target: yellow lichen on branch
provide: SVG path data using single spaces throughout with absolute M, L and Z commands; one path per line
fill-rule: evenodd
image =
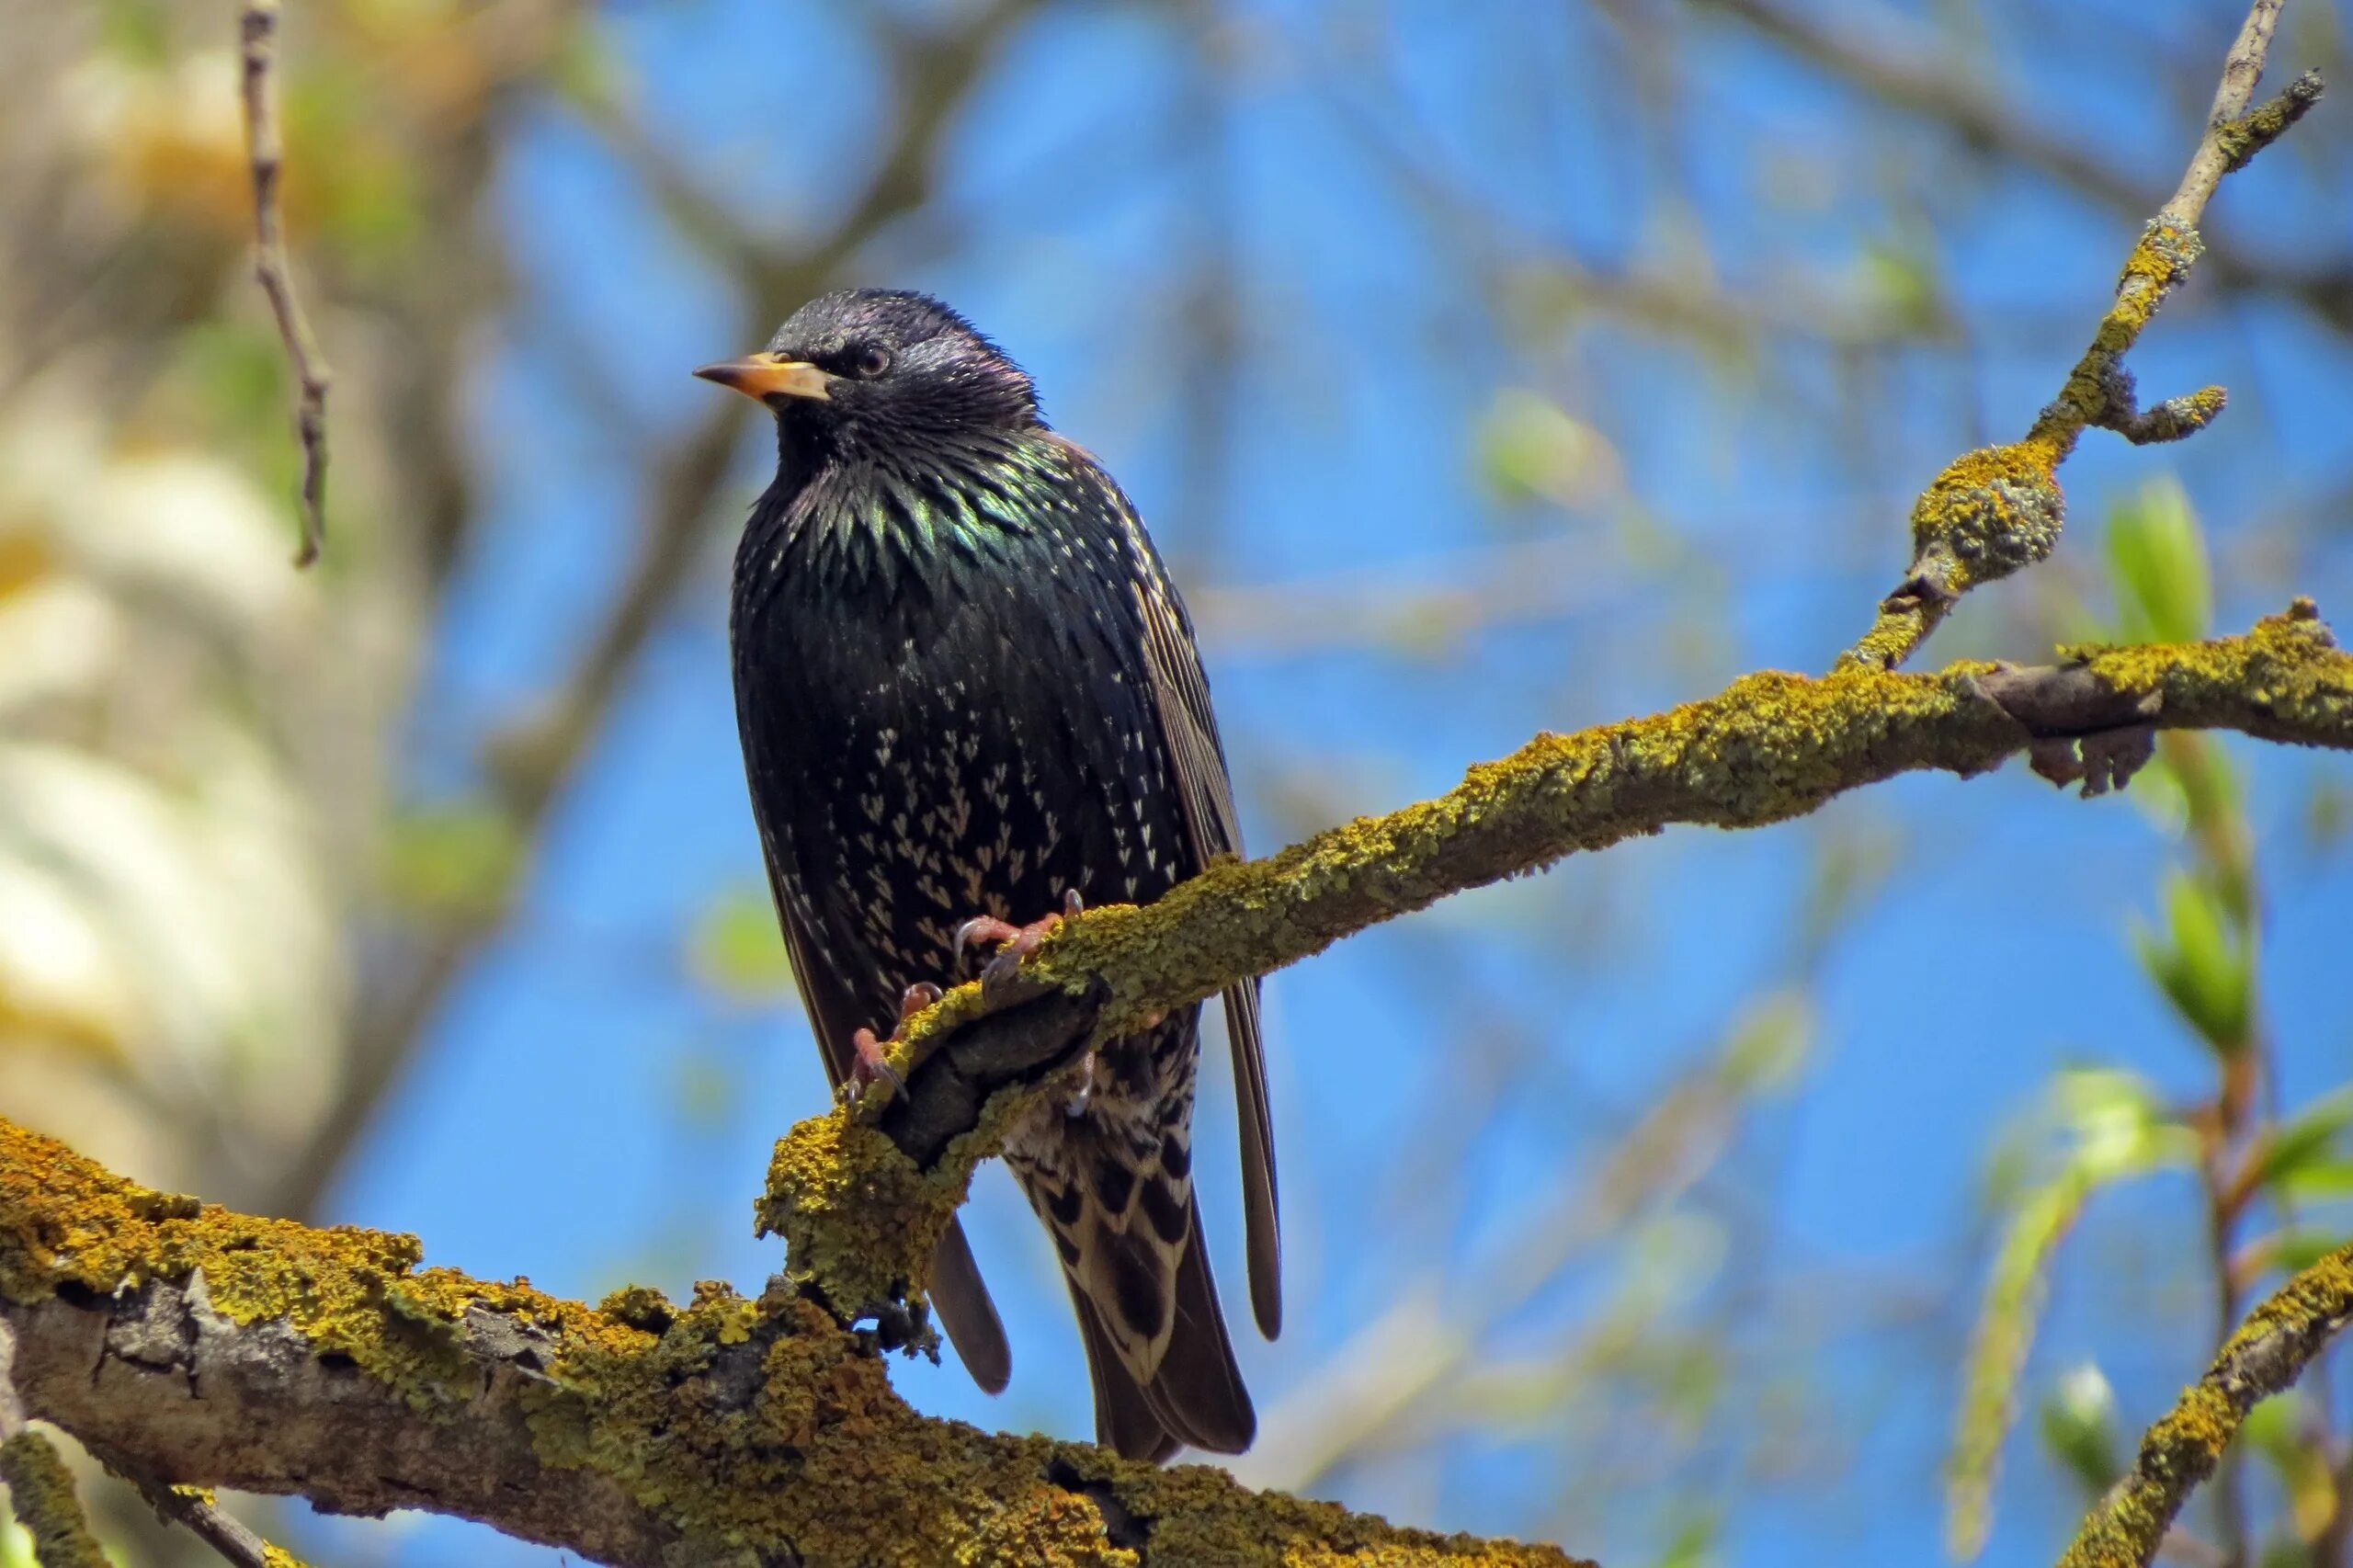
M 834 1113 L 800 1122 L 776 1147 L 759 1211 L 759 1232 L 787 1238 L 787 1273 L 798 1284 L 820 1290 L 831 1302 L 863 1305 L 918 1297 L 926 1260 L 968 1191 L 972 1165 L 939 1173 L 922 1173 L 870 1122 Z
M 1258 862 L 1222 861 L 1150 906 L 1093 908 L 1048 939 L 1019 971 L 1030 987 L 1100 995 L 1091 1039 L 1130 1034 L 1154 1015 L 1205 1000 L 1238 980 L 1302 960 L 1346 936 L 1451 894 L 1678 824 L 1746 828 L 1804 815 L 1842 792 L 1913 770 L 1981 773 L 2040 740 L 2130 726 L 2225 729 L 2305 744 L 2353 747 L 2353 665 L 2305 600 L 2244 636 L 2196 643 L 2070 651 L 2070 664 L 2037 672 L 1972 663 L 1916 676 L 1853 667 L 1819 678 L 1777 673 L 1751 674 L 1705 701 L 1569 734 L 1541 734 L 1507 758 L 1472 768 L 1459 787 L 1439 798 L 1336 827 Z M 890 1306 L 899 1288 L 920 1294 L 922 1262 L 976 1163 L 996 1148 L 985 1134 L 961 1139 L 928 1170 L 917 1171 L 886 1139 L 852 1137 L 850 1127 L 878 1123 L 885 1096 L 801 1126 L 779 1145 L 761 1215 L 796 1248 L 794 1273 L 851 1318 Z M 930 1054 L 985 1010 L 969 985 L 910 1022 L 898 1059 L 910 1082 Z M 911 1221 L 909 1202 L 947 1206 Z M 993 1102 L 986 1117 L 1001 1124 L 1006 1105 Z M 1013 1104 L 1034 1085 L 997 1096 Z
M 52 1445 L 38 1432 L 22 1429 L 0 1443 L 0 1483 L 6 1485 L 12 1512 L 31 1538 L 35 1562 L 41 1568 L 108 1568 L 108 1560 L 91 1533 L 78 1500 L 74 1480 Z
M 2223 389 L 2211 386 L 2142 411 L 2123 360 L 2168 294 L 2186 278 L 2202 246 L 2195 231 L 2161 220 L 2151 223 L 2126 260 L 2110 306 L 2057 398 L 2042 409 L 2023 441 L 1970 451 L 1948 466 L 1917 499 L 1912 516 L 1913 557 L 1904 580 L 1881 604 L 1870 631 L 1839 660 L 1839 667 L 1892 670 L 1906 660 L 1963 594 L 2046 559 L 2056 547 L 2064 520 L 2064 495 L 2057 473 L 2086 426 L 2110 427 L 2137 443 L 2179 439 L 2211 423 L 2227 403 Z
M 2155 1558 L 2173 1519 L 2192 1490 L 2211 1473 L 2254 1404 L 2288 1388 L 2353 1315 L 2353 1247 L 2348 1245 L 2302 1271 L 2254 1312 L 2219 1354 L 2211 1369 L 2145 1436 L 2133 1470 L 2086 1518 L 2060 1568 L 2143 1568 Z
M 873 1348 L 785 1287 L 753 1301 L 714 1284 L 680 1307 L 642 1288 L 615 1293 L 600 1309 L 419 1264 L 413 1238 L 246 1216 L 126 1183 L 55 1142 L 0 1121 L 0 1321 L 14 1330 L 28 1409 L 174 1482 L 301 1494 L 328 1508 L 428 1507 L 630 1568 L 674 1563 L 1147 1568 L 1152 1564 L 1483 1564 L 1496 1568 L 1569 1568 L 1558 1550 L 1406 1530 L 1327 1505 L 1249 1493 L 1221 1471 L 1134 1465 L 1086 1446 L 995 1435 L 920 1415 L 897 1396 Z
M 2111 303 L 2058 395 L 2040 411 L 2022 442 L 1972 450 L 1947 467 L 1916 501 L 1912 517 L 1914 555 L 1904 579 L 1880 605 L 1871 628 L 1838 662 L 1839 668 L 1895 669 L 1909 658 L 1965 592 L 2045 559 L 2055 547 L 2063 521 L 2064 501 L 2057 472 L 2087 426 L 2110 429 L 2137 444 L 2178 440 L 2208 426 L 2226 406 L 2225 390 L 2212 385 L 2142 409 L 2125 359 L 2169 294 L 2185 281 L 2204 247 L 2195 226 L 2216 186 L 2302 118 L 2323 93 L 2320 76 L 2308 71 L 2270 102 L 2249 110 L 2245 104 L 2261 70 L 2276 6 L 2256 5 L 2231 56 L 2212 117 L 2178 191 L 2146 228 L 2125 259 Z

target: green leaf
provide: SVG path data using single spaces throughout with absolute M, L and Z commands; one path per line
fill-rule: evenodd
M 2347 1236 L 2343 1229 L 2313 1225 L 2295 1227 L 2281 1233 L 2276 1243 L 2275 1263 L 2278 1267 L 2291 1274 L 2312 1267 L 2347 1244 Z
M 1983 1549 L 1991 1526 L 1993 1495 L 2001 1449 L 2013 1420 L 2019 1387 L 2042 1307 L 2050 1262 L 2095 1190 L 2157 1169 L 2194 1161 L 2197 1144 L 2192 1130 L 2165 1115 L 2148 1085 L 2128 1073 L 2094 1069 L 2065 1072 L 2053 1084 L 2050 1099 L 2073 1142 L 2056 1174 L 2045 1183 L 2021 1189 L 2001 1240 L 1965 1362 L 1960 1414 L 1948 1475 L 1947 1546 L 1956 1561 L 1972 1561 Z
M 2212 735 L 2170 731 L 2161 740 L 2159 747 L 2176 774 L 2182 790 L 2190 827 L 2201 831 L 2214 831 L 2242 815 L 2240 788 L 2228 756 Z
M 2131 780 L 2131 788 L 2124 793 L 2156 830 L 2169 839 L 2178 840 L 2188 832 L 2192 821 L 2192 801 L 2181 773 L 2173 766 L 2162 739 L 2156 753 Z
M 2293 1200 L 2321 1202 L 2353 1197 L 2353 1161 L 2316 1161 L 2302 1165 L 2279 1177 L 2279 1185 L 2283 1194 Z
M 2307 1534 L 2317 1533 L 2334 1515 L 2336 1492 L 2327 1459 L 2313 1448 L 2304 1403 L 2292 1389 L 2259 1403 L 2250 1411 L 2242 1429 L 2242 1442 L 2264 1460 L 2279 1478 L 2298 1530 Z
M 688 938 L 689 969 L 700 982 L 733 1000 L 767 1004 L 798 994 L 772 900 L 765 889 L 738 888 L 722 894 L 701 912 Z
M 2320 854 L 2331 854 L 2345 843 L 2353 827 L 2353 791 L 2335 778 L 2324 777 L 2315 780 L 2304 805 L 2304 834 L 2313 850 Z
M 395 816 L 388 832 L 382 866 L 383 887 L 392 903 L 411 912 L 434 918 L 485 918 L 502 907 L 521 865 L 522 845 L 510 817 L 498 808 L 483 802 L 460 801 L 410 809 Z
M 1677 1526 L 1658 1561 L 1658 1568 L 1708 1568 L 1719 1562 L 1720 1517 L 1713 1511 L 1703 1509 L 1685 1516 Z
M 1545 501 L 1572 508 L 1616 494 L 1621 485 L 1618 456 L 1605 435 L 1549 399 L 1525 389 L 1505 389 L 1481 421 L 1477 435 L 1481 472 L 1491 487 L 1506 501 Z
M 2134 1074 L 2114 1069 L 2071 1069 L 2058 1075 L 2051 1091 L 2062 1122 L 2075 1140 L 2067 1167 L 2082 1171 L 2093 1183 L 2103 1184 L 2190 1163 L 2196 1156 L 2197 1139 L 2189 1128 L 2167 1116 L 2149 1084 Z
M 1736 1018 L 1719 1069 L 1727 1086 L 1737 1094 L 1767 1092 L 1784 1087 L 1802 1072 L 1815 1039 L 1814 1016 L 1803 992 L 1780 989 L 1751 1001 Z
M 2090 1499 L 2099 1497 L 2122 1471 L 2113 1391 L 2097 1366 L 2086 1363 L 2065 1373 L 2045 1395 L 2040 1412 L 2042 1434 L 2048 1446 Z
M 556 93 L 572 103 L 592 108 L 621 105 L 629 97 L 631 85 L 622 55 L 615 49 L 609 34 L 590 16 L 575 17 L 563 27 L 551 55 L 547 74 L 550 85 Z
M 1915 236 L 1867 240 L 1855 262 L 1854 297 L 1891 323 L 1915 331 L 1928 330 L 1949 318 L 1936 254 Z
M 130 62 L 159 70 L 168 67 L 174 60 L 173 31 L 167 7 L 156 0 L 101 0 L 94 8 L 98 23 L 98 38 L 108 51 Z
M 2143 963 L 2188 1024 L 2220 1054 L 2232 1057 L 2246 1046 L 2250 1030 L 2252 979 L 2246 955 L 2236 939 L 2219 894 L 2207 881 L 2178 872 L 2169 880 L 2167 893 L 2168 929 L 2162 938 L 2143 928 L 2134 937 Z
M 2188 642 L 2207 636 L 2211 618 L 2211 579 L 2202 535 L 2194 511 L 2178 481 L 2168 475 L 2153 481 L 2110 510 L 2108 533 L 2109 554 L 2116 580 L 2120 635 L 2129 642 Z
M 2335 1153 L 2338 1137 L 2353 1120 L 2353 1085 L 2328 1093 L 2297 1112 L 2272 1133 L 2255 1173 L 2256 1183 L 2267 1187 L 2290 1181 L 2305 1169 L 2336 1163 L 2326 1158 Z
M 1948 1471 L 1946 1535 L 1948 1552 L 1958 1562 L 1971 1562 L 1982 1551 L 1991 1529 L 1994 1491 L 2002 1447 L 2013 1422 L 2018 1384 L 2031 1346 L 2045 1293 L 2045 1270 L 2059 1244 L 2075 1222 L 2095 1183 L 2082 1165 L 2071 1163 L 2054 1181 L 2026 1192 L 2002 1239 L 1967 1356 L 1958 1426 Z

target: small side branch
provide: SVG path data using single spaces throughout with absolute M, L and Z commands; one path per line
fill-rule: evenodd
M 298 386 L 294 425 L 304 460 L 301 489 L 304 524 L 295 564 L 306 567 L 316 560 L 324 542 L 324 494 L 327 462 L 326 401 L 332 377 L 294 289 L 284 235 L 281 194 L 284 150 L 278 127 L 275 68 L 280 13 L 279 0 L 245 0 L 241 12 L 242 91 L 255 209 L 255 275 L 269 303 Z
M 2256 0 L 2229 52 L 2209 117 L 2207 131 L 2177 191 L 2161 210 L 2159 220 L 2192 228 L 2224 176 L 2235 172 L 2302 117 L 2321 97 L 2322 84 L 2316 73 L 2304 72 L 2277 98 L 2258 108 L 2250 108 L 2284 0 Z
M 2124 359 L 2165 299 L 2187 277 L 2203 250 L 2196 224 L 2219 183 L 2294 124 L 2322 96 L 2321 79 L 2307 72 L 2270 103 L 2249 109 L 2282 0 L 2256 0 L 2228 56 L 2209 123 L 2177 191 L 2153 220 L 2127 259 L 2112 303 L 2057 397 L 2041 410 L 2022 441 L 1967 453 L 1946 469 L 1919 497 L 1912 513 L 1913 557 L 1904 580 L 1881 604 L 1870 631 L 1837 661 L 1840 668 L 1894 669 L 1912 655 L 1967 591 L 2034 564 L 2054 550 L 2063 523 L 2064 497 L 2057 475 L 2086 427 L 2109 428 L 2136 444 L 2178 440 L 2211 424 L 2226 403 L 2224 389 L 2212 385 L 2142 409 Z
M 2205 1374 L 2145 1436 L 2133 1469 L 2088 1516 L 2059 1568 L 2145 1568 L 2156 1555 L 2174 1519 L 2195 1487 L 2211 1475 L 2253 1405 L 2289 1388 L 2353 1316 L 2353 1247 L 2348 1245 L 2298 1275 L 2250 1315 Z
M 98 1458 L 119 1476 L 130 1482 L 162 1518 L 188 1528 L 234 1568 L 306 1568 L 300 1559 L 272 1544 L 219 1506 L 211 1489 L 164 1483 L 122 1456 L 95 1449 Z

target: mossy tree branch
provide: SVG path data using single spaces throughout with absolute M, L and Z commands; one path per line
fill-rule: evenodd
M 1446 796 L 1336 827 L 1262 861 L 1220 863 L 1150 906 L 1092 909 L 1043 943 L 1000 995 L 965 985 L 912 1021 L 895 1062 L 907 1089 L 801 1123 L 779 1145 L 759 1219 L 786 1236 L 791 1278 L 851 1322 L 876 1321 L 885 1345 L 922 1340 L 922 1269 L 935 1239 L 1014 1114 L 1091 1043 L 1132 1032 L 1159 1013 L 1205 1000 L 1240 978 L 1293 964 L 1348 935 L 1454 894 L 1678 824 L 1748 828 L 1803 815 L 1847 791 L 1912 771 L 1982 774 L 2023 751 L 2043 775 L 2100 793 L 2146 758 L 2154 728 L 2230 730 L 2290 744 L 2353 749 L 2353 656 L 2340 651 L 2308 600 L 2240 636 L 2196 643 L 2071 651 L 2066 663 L 2032 669 L 1969 662 L 1929 675 L 1847 667 L 1820 679 L 1773 672 L 1746 676 L 1714 697 L 1656 715 L 1534 740 L 1506 759 L 1476 767 Z
M 710 1285 L 680 1308 L 642 1289 L 619 1292 L 596 1308 L 442 1268 L 422 1269 L 415 1238 L 242 1215 L 127 1183 L 51 1140 L 0 1121 L 0 1330 L 12 1334 L 23 1406 L 103 1452 L 183 1483 L 302 1495 L 325 1511 L 373 1515 L 405 1506 L 460 1516 L 622 1568 L 824 1568 L 848 1564 L 1101 1565 L 1384 1564 L 1572 1568 L 1557 1550 L 1407 1530 L 1331 1506 L 1250 1493 L 1220 1470 L 1131 1464 L 1086 1446 L 993 1435 L 917 1415 L 894 1393 L 872 1345 L 781 1288 L 756 1302 Z
M 2353 1316 L 2353 1246 L 2347 1246 L 2297 1275 L 2248 1317 L 2199 1382 L 2186 1390 L 2171 1412 L 2145 1434 L 2135 1466 L 2088 1515 L 2060 1568 L 2143 1568 L 2154 1560 L 2169 1527 L 2193 1489 L 2213 1472 L 2224 1450 L 2255 1404 L 2287 1389 Z

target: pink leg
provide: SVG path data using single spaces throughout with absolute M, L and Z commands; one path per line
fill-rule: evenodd
M 982 971 L 981 979 L 984 987 L 1001 984 L 1014 975 L 1023 959 L 1035 950 L 1048 935 L 1084 912 L 1083 899 L 1075 889 L 1065 890 L 1062 913 L 1050 914 L 1026 926 L 1017 926 L 992 916 L 980 916 L 967 922 L 956 933 L 952 958 L 959 966 L 966 945 L 972 942 L 998 944 L 1000 949 Z
M 883 1042 L 869 1028 L 860 1028 L 852 1038 L 854 1058 L 845 1086 L 848 1098 L 855 1104 L 876 1081 L 888 1080 L 897 1093 L 905 1094 L 905 1083 L 888 1061 Z M 905 989 L 901 999 L 899 1023 L 889 1040 L 895 1041 L 902 1038 L 907 1021 L 940 998 L 942 992 L 937 984 L 919 983 Z

